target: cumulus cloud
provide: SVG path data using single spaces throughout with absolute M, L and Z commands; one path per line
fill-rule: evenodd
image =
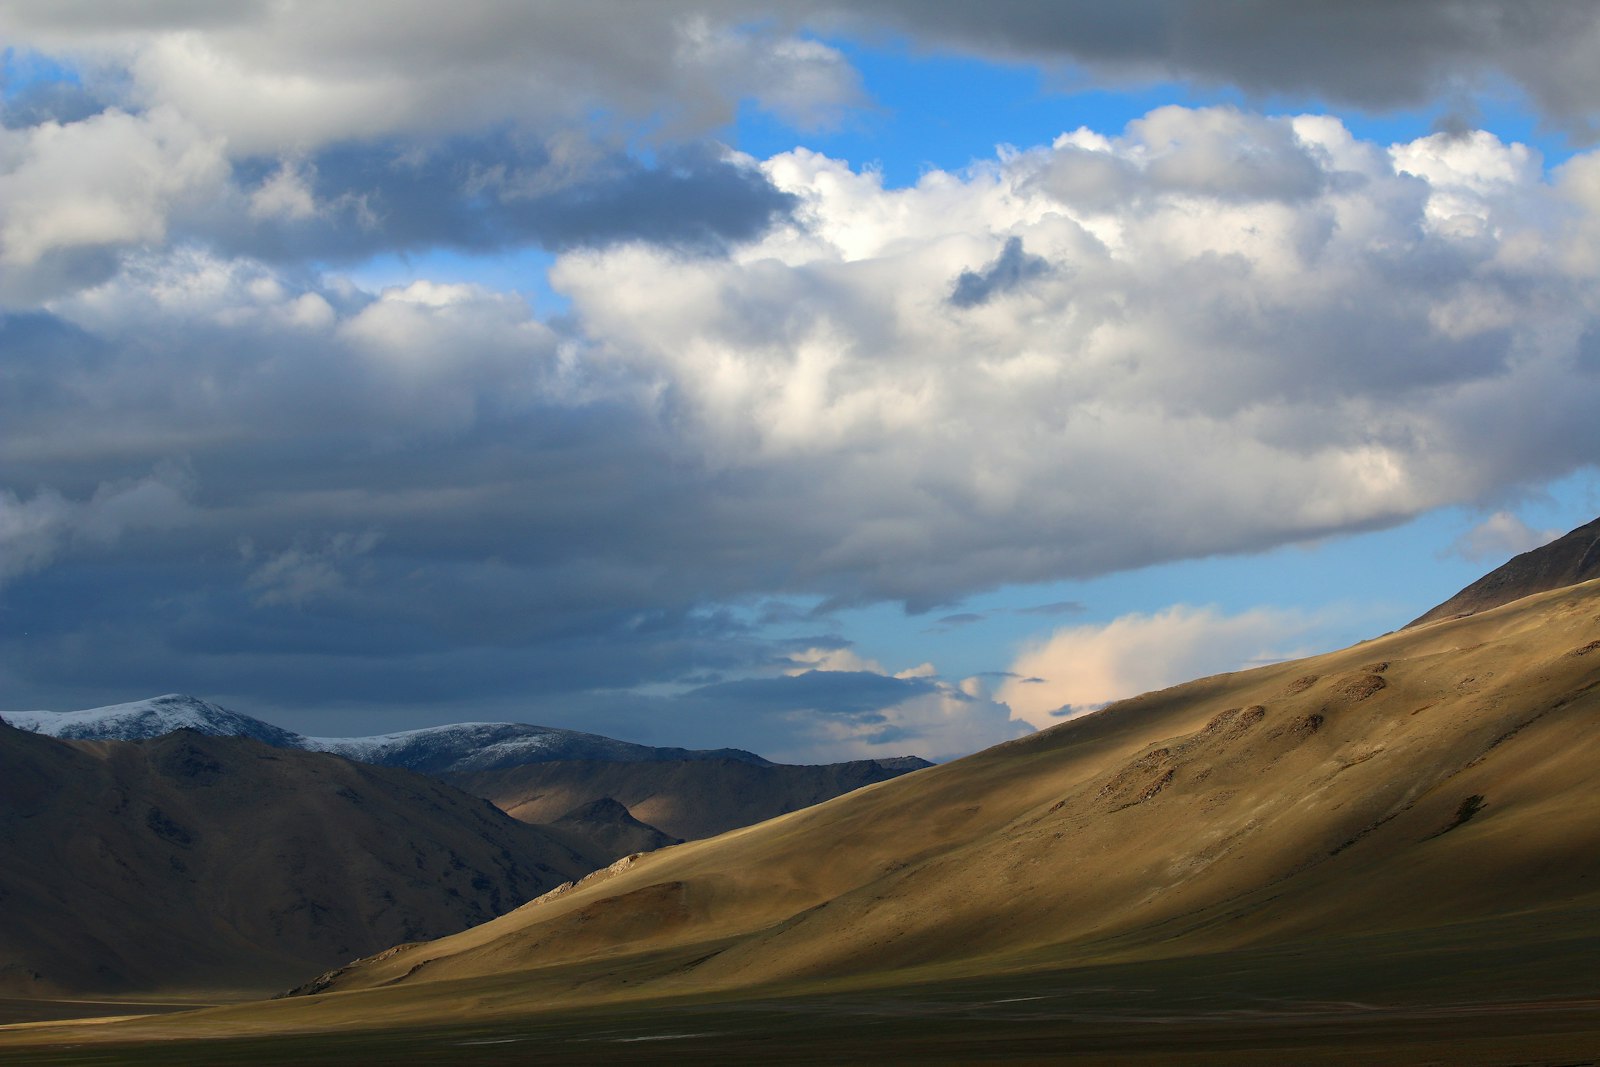
M 1301 613 L 1261 608 L 1230 616 L 1215 609 L 1175 605 L 1151 615 L 1129 614 L 1107 623 L 1062 628 L 1023 649 L 1012 665 L 1013 676 L 1002 681 L 995 698 L 1007 704 L 1016 718 L 1042 730 L 1065 717 L 1093 710 L 1111 702 L 1199 677 L 1306 654 L 1306 650 L 1290 644 L 1313 628 L 1315 620 Z
M 1574 375 L 1577 338 L 1596 314 L 1565 180 L 1544 181 L 1523 146 L 1435 135 L 1394 149 L 1358 141 L 1331 117 L 1267 118 L 1224 109 L 1163 108 L 1111 138 L 1084 130 L 960 175 L 934 171 L 910 189 L 884 190 L 876 176 L 800 149 L 764 163 L 775 184 L 802 200 L 806 229 L 780 229 L 720 260 L 675 261 L 640 247 L 564 256 L 553 271 L 592 340 L 592 359 L 653 381 L 655 402 L 701 460 L 714 468 L 788 478 L 812 501 L 789 536 L 810 543 L 797 579 L 839 600 L 893 598 L 924 609 L 998 583 L 1073 576 L 1377 525 L 1588 463 L 1600 442 L 1588 413 L 1594 376 Z M 950 278 L 1025 247 L 1053 268 L 974 307 L 950 307 Z M 1075 202 L 1059 180 L 1092 156 L 1125 177 L 1121 199 Z M 827 532 L 811 524 L 819 514 L 851 518 Z M 1237 158 L 1216 147 L 1223 134 L 1244 146 Z

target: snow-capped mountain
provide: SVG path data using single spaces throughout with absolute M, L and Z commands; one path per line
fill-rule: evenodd
M 0 713 L 0 717 L 16 728 L 68 740 L 136 740 L 158 737 L 184 728 L 215 736 L 247 736 L 277 747 L 333 753 L 362 763 L 399 767 L 432 774 L 487 770 L 533 763 L 573 760 L 636 762 L 699 760 L 731 760 L 758 765 L 771 765 L 759 755 L 736 749 L 698 750 L 644 746 L 584 732 L 516 723 L 462 723 L 368 737 L 307 737 L 191 696 L 170 694 L 150 699 L 73 712 L 28 711 Z
M 697 750 L 644 746 L 590 733 L 518 723 L 460 723 L 368 737 L 342 738 L 302 737 L 300 747 L 337 754 L 356 761 L 388 766 L 397 766 L 432 774 L 485 770 L 535 763 L 574 760 L 618 762 L 644 762 L 727 759 L 765 766 L 770 762 L 751 752 L 735 749 Z
M 191 729 L 208 736 L 242 736 L 254 738 L 276 747 L 305 748 L 304 737 L 266 722 L 230 710 L 195 697 L 179 694 L 169 694 L 148 699 L 72 712 L 31 711 L 0 712 L 5 721 L 16 728 L 63 739 L 82 740 L 131 740 L 157 737 L 183 729 Z

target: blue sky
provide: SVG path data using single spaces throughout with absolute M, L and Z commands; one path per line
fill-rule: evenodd
M 1600 307 L 1595 13 L 1559 3 L 1519 22 L 1491 3 L 1425 3 L 1389 19 L 1316 3 L 1239 12 L 1172 0 L 1108 11 L 1095 5 L 753 4 L 538 9 L 483 0 L 446 16 L 421 5 L 365 33 L 360 9 L 241 9 L 194 23 L 93 6 L 16 5 L 6 14 L 0 188 L 0 680 L 9 706 L 65 710 L 184 690 L 312 734 L 362 734 L 472 718 L 534 721 L 656 743 L 745 747 L 790 760 L 960 755 L 1142 688 L 1347 644 L 1401 625 L 1502 561 L 1600 514 Z

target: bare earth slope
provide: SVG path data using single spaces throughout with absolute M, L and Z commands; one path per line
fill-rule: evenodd
M 1600 519 L 1596 519 L 1549 544 L 1519 555 L 1470 585 L 1408 625 L 1415 626 L 1430 622 L 1467 615 L 1497 607 L 1529 595 L 1565 587 L 1600 577 Z
M 491 918 L 594 866 L 591 858 L 505 816 L 482 800 L 411 772 L 358 765 L 336 757 L 270 747 L 257 741 L 185 731 L 142 742 L 67 742 L 0 726 L 0 903 L 0 983 L 12 991 L 190 988 L 202 983 L 272 986 L 333 963 L 401 941 L 440 936 Z
M 634 959 L 647 949 L 686 955 L 646 982 L 658 991 L 737 987 L 796 979 L 934 969 L 954 975 L 1084 956 L 1210 952 L 1287 939 L 1426 928 L 1536 909 L 1600 907 L 1600 729 L 1600 583 L 1589 583 L 1458 621 L 1413 629 L 1326 656 L 1198 681 L 1138 698 L 1049 731 L 741 831 L 645 856 L 632 868 L 464 933 L 349 970 L 333 988 L 439 983 L 540 968 L 603 953 Z
M 815 766 L 756 764 L 732 760 L 636 762 L 560 761 L 445 776 L 446 780 L 475 795 L 485 797 L 516 818 L 535 824 L 550 823 L 572 810 L 608 796 L 624 805 L 634 817 L 677 838 L 698 839 L 775 817 L 931 764 L 914 757 L 894 760 L 867 760 Z
M 710 1019 L 734 1032 L 767 1002 L 764 1028 L 782 1034 L 793 996 L 858 1033 L 883 997 L 922 997 L 903 1049 L 937 1031 L 955 1042 L 926 1053 L 949 1061 L 992 1056 L 1002 1045 L 973 1051 L 974 1034 L 1014 1043 L 1031 1031 L 1083 1036 L 1089 1062 L 1205 1062 L 1349 1062 L 1359 1047 L 1374 1062 L 1531 1062 L 1526 1026 L 1564 1055 L 1599 1038 L 1600 804 L 1593 782 L 1600 751 L 1600 583 L 1586 583 L 1464 618 L 1405 630 L 1334 654 L 1189 682 L 955 762 L 858 791 L 766 823 L 646 855 L 461 934 L 380 954 L 314 982 L 319 995 L 100 1028 L 0 1036 L 2 1043 L 264 1034 L 449 1025 L 513 1041 L 548 1010 L 606 1012 L 593 1026 L 635 1019 Z M 747 1055 L 819 1054 L 819 1026 L 790 1027 L 796 1044 L 751 1044 Z M 1011 1053 L 1058 1061 L 1078 1046 L 1008 1044 Z M 1166 1051 L 1152 1059 L 1107 1060 L 1095 1048 L 1127 1051 L 1141 1040 Z M 728 1049 L 733 1038 L 685 1032 L 681 1049 Z M 1150 1037 L 1154 1018 L 1168 1020 L 1182 1039 Z M 1465 1033 L 1474 1055 L 1438 1052 Z M 1052 995 L 1051 1031 L 1031 1029 Z M 1226 1045 L 1225 1035 L 1249 1032 L 1251 1044 Z M 1288 1046 L 1328 1056 L 1284 1055 Z

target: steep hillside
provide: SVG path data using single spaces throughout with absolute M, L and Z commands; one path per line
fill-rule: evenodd
M 353 1014 L 449 1004 L 457 990 L 496 990 L 503 1007 L 547 997 L 630 997 L 739 989 L 799 980 L 892 982 L 1117 960 L 1186 956 L 1303 940 L 1404 936 L 1536 913 L 1565 935 L 1594 937 L 1600 908 L 1600 807 L 1592 783 L 1600 752 L 1600 588 L 1595 582 L 1456 621 L 1394 634 L 1342 652 L 1189 683 L 1128 701 L 1048 731 L 763 824 L 647 856 L 460 935 L 390 953 L 327 978 L 318 988 L 373 991 L 339 1004 Z M 566 992 L 540 978 L 599 960 L 611 975 Z M 1473 981 L 1441 967 L 1439 981 Z
M 1596 519 L 1543 546 L 1521 554 L 1468 586 L 1449 599 L 1407 625 L 1412 627 L 1443 619 L 1460 617 L 1503 605 L 1529 595 L 1566 587 L 1600 577 L 1600 519 Z
M 695 840 L 775 817 L 932 764 L 913 757 L 894 760 L 869 760 L 816 766 L 758 765 L 737 761 L 657 762 L 647 765 L 584 761 L 563 761 L 455 775 L 448 779 L 466 791 L 487 798 L 515 817 L 531 823 L 549 823 L 571 809 L 608 797 L 622 803 L 633 816 L 676 837 Z
M 205 983 L 269 986 L 397 942 L 436 937 L 485 921 L 597 865 L 599 858 L 509 818 L 480 799 L 411 772 L 358 765 L 333 756 L 275 748 L 245 738 L 213 737 L 186 730 L 143 742 L 65 742 L 0 725 L 0 897 L 7 919 L 0 927 L 0 987 L 17 992 L 193 987 Z

